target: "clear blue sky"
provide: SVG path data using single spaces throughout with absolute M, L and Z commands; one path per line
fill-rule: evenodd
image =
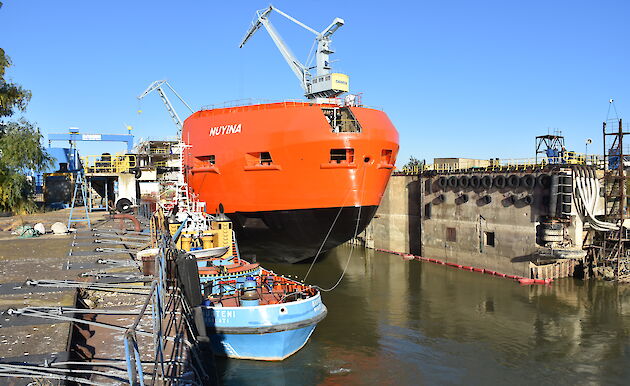
M 583 152 L 586 137 L 594 140 L 588 151 L 601 153 L 601 123 L 606 117 L 609 98 L 615 98 L 617 110 L 630 122 L 630 30 L 628 1 L 478 1 L 359 1 L 315 2 L 277 1 L 273 4 L 319 31 L 338 16 L 347 22 L 334 36 L 335 69 L 350 75 L 352 92 L 363 92 L 363 103 L 384 108 L 400 132 L 401 144 L 399 166 L 411 155 L 429 160 L 440 156 L 521 158 L 533 156 L 535 135 L 547 134 L 548 127 L 563 130 L 569 148 Z M 267 1 L 83 1 L 5 0 L 0 15 L 3 33 L 0 44 L 15 63 L 7 75 L 34 93 L 25 117 L 37 123 L 44 133 L 64 132 L 72 125 L 87 133 L 125 133 L 124 123 L 131 124 L 137 137 L 174 135 L 175 129 L 156 94 L 139 104 L 135 98 L 155 79 L 167 78 L 188 103 L 196 107 L 241 98 L 289 99 L 302 97 L 300 86 L 263 29 L 241 50 L 237 46 L 257 10 L 268 6 Z M 300 59 L 305 60 L 314 39 L 310 33 L 276 15 L 272 17 L 277 28 Z M 87 148 L 84 152 L 122 150 L 122 145 L 103 144 L 104 148 Z M 181 115 L 187 116 L 184 106 L 175 104 Z

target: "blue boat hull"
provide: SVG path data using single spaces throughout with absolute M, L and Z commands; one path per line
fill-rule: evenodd
M 273 361 L 280 361 L 285 359 L 295 353 L 305 345 L 315 329 L 316 325 L 313 325 L 297 329 L 278 332 L 259 334 L 214 334 L 210 336 L 211 343 L 213 352 L 218 355 L 241 359 L 247 359 Z
M 231 358 L 276 361 L 282 360 L 292 355 L 305 345 L 313 332 L 318 322 L 326 316 L 327 311 L 321 300 L 320 293 L 310 298 L 286 303 L 247 307 L 224 307 L 202 306 L 202 310 L 207 331 L 214 354 Z

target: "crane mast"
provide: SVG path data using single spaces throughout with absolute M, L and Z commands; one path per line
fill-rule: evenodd
M 148 88 L 140 95 L 137 97 L 140 101 L 146 96 L 155 90 L 158 93 L 164 104 L 171 118 L 174 122 L 178 130 L 178 137 L 181 136 L 181 132 L 183 127 L 183 123 L 166 94 L 162 86 L 166 85 L 177 97 L 193 114 L 194 111 L 173 88 L 166 80 L 158 80 L 150 84 Z
M 298 79 L 307 99 L 333 98 L 349 90 L 349 79 L 347 75 L 339 73 L 331 73 L 329 56 L 335 52 L 330 48 L 331 37 L 344 23 L 343 19 L 335 18 L 331 24 L 321 32 L 317 31 L 271 5 L 267 9 L 256 11 L 256 17 L 238 47 L 242 48 L 261 26 L 265 28 L 285 60 Z M 315 56 L 316 60 L 316 76 L 312 75 L 309 68 L 300 62 L 291 51 L 272 24 L 269 19 L 269 15 L 272 10 L 316 35 L 317 48 Z

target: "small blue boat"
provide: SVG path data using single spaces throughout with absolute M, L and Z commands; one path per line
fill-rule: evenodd
M 276 361 L 282 360 L 292 355 L 305 345 L 319 322 L 325 318 L 327 310 L 321 299 L 320 292 L 316 288 L 283 276 L 241 259 L 230 220 L 221 214 L 211 218 L 203 213 L 193 213 L 192 220 L 179 226 L 186 243 L 181 242 L 182 249 L 187 251 L 197 269 L 202 303 L 195 308 L 195 322 L 201 336 L 207 338 L 214 354 L 231 358 Z
M 204 292 L 204 303 L 201 307 L 207 333 L 214 354 L 231 358 L 276 361 L 282 360 L 292 355 L 305 345 L 319 322 L 325 318 L 327 310 L 321 299 L 321 294 L 315 288 L 282 276 L 253 264 L 244 262 L 230 266 L 221 265 L 216 267 L 216 274 L 211 274 L 208 268 L 200 268 L 200 278 Z

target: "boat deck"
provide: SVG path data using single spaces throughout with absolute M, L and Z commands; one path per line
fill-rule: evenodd
M 265 305 L 285 303 L 308 297 L 314 296 L 315 290 L 309 287 L 298 284 L 277 284 L 272 287 L 265 285 L 257 288 L 257 292 L 259 297 L 260 305 Z M 240 302 L 238 294 L 231 294 L 221 297 L 214 296 L 208 299 L 215 305 L 220 305 L 224 307 L 240 307 Z M 296 288 L 287 287 L 291 286 Z

